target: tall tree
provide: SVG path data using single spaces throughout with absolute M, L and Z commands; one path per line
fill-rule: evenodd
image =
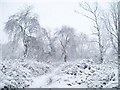
M 100 14 L 99 7 L 97 2 L 95 2 L 93 6 L 92 4 L 90 5 L 89 3 L 85 2 L 83 3 L 81 3 L 80 6 L 82 9 L 89 13 L 88 15 L 86 14 L 81 14 L 84 16 L 93 21 L 95 30 L 96 30 L 94 34 L 95 35 L 96 35 L 98 39 L 97 39 L 96 43 L 98 43 L 99 49 L 99 60 L 101 64 L 103 61 L 103 46 L 102 41 L 101 28 L 99 22 L 100 18 Z
M 34 14 L 31 12 L 31 8 L 30 6 L 26 8 L 20 12 L 13 15 L 8 18 L 10 19 L 6 22 L 5 29 L 5 30 L 9 35 L 12 39 L 13 40 L 18 40 L 16 41 L 22 40 L 24 47 L 24 57 L 26 57 L 27 53 L 27 46 L 28 48 L 27 41 L 27 37 L 32 35 L 35 31 L 40 30 L 40 25 L 38 19 L 38 17 Z
M 117 54 L 117 50 L 118 46 L 117 47 L 118 39 L 118 34 L 117 36 L 118 28 L 118 13 L 117 2 L 112 2 L 110 5 L 110 10 L 105 13 L 104 12 L 101 18 L 103 22 L 103 24 L 106 30 L 108 31 L 110 40 L 115 52 L 115 54 Z

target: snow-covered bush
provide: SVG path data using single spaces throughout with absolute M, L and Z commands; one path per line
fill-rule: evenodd
M 44 63 L 36 62 L 32 62 L 34 61 L 28 60 L 22 61 L 18 59 L 14 60 L 7 60 L 3 61 L 2 59 L 2 62 L 0 64 L 0 88 L 3 88 L 5 86 L 9 86 L 7 87 L 11 86 L 17 88 L 24 88 L 29 86 L 33 81 L 33 77 L 36 76 L 42 75 L 46 73 L 51 71 L 50 66 Z
M 35 62 L 29 61 L 31 62 L 24 63 L 24 66 L 32 72 L 30 73 L 31 75 L 36 77 L 37 76 L 45 74 L 49 72 L 51 72 L 51 66 L 45 63 L 38 62 L 34 61 Z
M 60 65 L 57 71 L 55 72 L 56 74 L 52 79 L 53 82 L 51 87 L 54 87 L 54 83 L 55 84 L 59 83 L 61 85 L 63 82 L 68 85 L 66 86 L 73 87 L 82 87 L 80 86 L 84 84 L 84 88 L 109 88 L 117 86 L 118 80 L 117 76 L 118 74 L 117 70 L 118 71 L 117 67 L 113 67 L 108 64 L 90 64 L 92 63 L 87 61 L 89 60 L 84 60 L 80 61 L 70 62 Z M 113 85 L 112 86 L 109 84 L 113 83 Z M 60 88 L 61 87 L 57 86 L 58 87 Z
M 0 85 L 3 85 L 0 87 L 7 86 L 12 86 L 16 88 L 19 88 L 28 87 L 32 81 L 30 73 L 30 70 L 22 66 L 20 62 L 17 61 L 13 63 L 8 62 L 4 63 L 5 62 L 2 63 L 0 69 L 1 69 L 0 74 L 1 72 L 0 76 L 1 74 L 0 79 L 1 81 L 0 82 L 1 84 Z

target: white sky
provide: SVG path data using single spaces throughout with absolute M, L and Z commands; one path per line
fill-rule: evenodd
M 3 31 L 4 26 L 9 16 L 17 12 L 21 9 L 27 4 L 28 5 L 32 5 L 33 7 L 33 12 L 37 13 L 39 16 L 39 20 L 42 27 L 49 28 L 50 30 L 54 30 L 55 28 L 59 28 L 63 25 L 67 25 L 72 27 L 76 29 L 77 32 L 83 32 L 87 34 L 88 34 L 92 31 L 90 31 L 91 25 L 90 21 L 86 18 L 85 17 L 74 12 L 74 10 L 79 10 L 79 2 L 82 0 L 0 0 L 0 37 L 0 43 L 5 43 L 7 40 L 6 34 Z M 111 0 L 96 0 L 98 1 L 104 6 L 105 6 L 104 3 L 109 1 Z M 90 0 L 92 1 L 94 0 Z

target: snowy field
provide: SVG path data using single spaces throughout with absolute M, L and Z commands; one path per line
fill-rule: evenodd
M 84 59 L 86 60 L 79 60 L 72 62 L 62 63 L 58 62 L 56 63 L 47 63 L 33 62 L 30 60 L 23 61 L 20 60 L 15 62 L 15 61 L 8 60 L 7 63 L 1 62 L 0 65 L 1 72 L 0 73 L 0 88 L 3 88 L 4 86 L 8 86 L 20 88 L 60 88 L 109 88 L 116 87 L 118 83 L 118 71 L 117 66 L 109 64 L 96 64 L 91 61 L 92 60 L 88 60 Z

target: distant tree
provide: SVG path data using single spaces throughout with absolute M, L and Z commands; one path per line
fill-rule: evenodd
M 76 39 L 77 47 L 77 52 L 79 57 L 82 58 L 88 57 L 88 53 L 89 49 L 88 51 L 89 47 L 88 36 L 86 34 L 82 33 L 81 33 L 76 37 L 75 41 Z
M 40 30 L 40 26 L 37 16 L 31 12 L 31 7 L 28 7 L 26 8 L 22 11 L 13 15 L 9 17 L 8 21 L 7 21 L 5 26 L 5 30 L 9 35 L 12 40 L 18 40 L 16 41 L 22 40 L 24 47 L 24 56 L 25 58 L 27 54 L 27 50 L 28 44 L 27 46 L 27 41 L 26 37 L 29 36 L 30 36 L 34 33 L 36 32 L 34 31 Z
M 68 59 L 71 54 L 71 57 L 75 57 L 74 56 L 76 52 L 75 53 L 76 50 L 74 38 L 75 34 L 74 33 L 74 29 L 70 27 L 66 26 L 62 26 L 62 28 L 57 32 L 58 38 L 58 40 L 60 44 L 62 53 L 61 57 L 63 57 L 65 63 L 66 62 L 67 62 Z
M 47 47 L 48 51 L 45 53 L 49 55 L 46 56 L 49 57 L 55 58 L 55 56 L 56 52 L 54 43 L 56 39 L 55 35 L 52 36 L 50 33 L 51 32 L 49 32 L 44 28 L 42 28 L 44 33 L 44 35 L 46 39 L 46 41 L 48 41 L 47 45 L 48 43 L 48 49 Z
M 18 46 L 18 43 L 14 40 L 15 41 L 11 41 L 6 44 L 3 44 L 1 49 L 2 59 L 7 59 L 5 58 L 9 59 L 13 59 L 21 55 L 17 55 L 18 53 L 18 48 L 17 50 Z M 19 52 L 21 52 L 20 49 Z

